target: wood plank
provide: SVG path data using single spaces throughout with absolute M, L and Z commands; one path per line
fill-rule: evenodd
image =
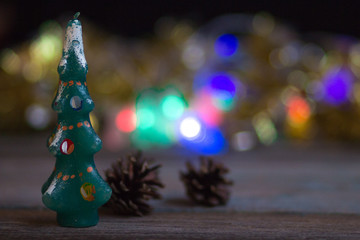
M 360 216 L 356 215 L 336 214 L 306 214 L 284 213 L 238 213 L 202 212 L 155 213 L 144 217 L 124 217 L 112 215 L 105 211 L 101 211 L 99 224 L 94 227 L 78 229 L 74 228 L 65 228 L 57 226 L 54 213 L 48 210 L 40 209 L 0 209 L 0 239 L 99 239 L 206 239 L 321 239 L 360 239 Z

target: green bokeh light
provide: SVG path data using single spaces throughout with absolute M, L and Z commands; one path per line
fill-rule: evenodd
M 137 112 L 137 127 L 140 129 L 145 129 L 149 128 L 153 126 L 155 122 L 155 115 L 153 111 L 151 109 L 143 108 L 144 109 L 139 109 Z
M 212 99 L 214 106 L 220 110 L 225 111 L 229 111 L 233 109 L 235 103 L 235 99 L 232 95 L 225 91 L 217 91 L 214 95 Z
M 277 132 L 275 126 L 272 121 L 268 114 L 264 112 L 260 112 L 253 117 L 252 123 L 254 127 L 259 139 L 262 144 L 268 145 L 272 144 L 277 138 Z
M 181 117 L 183 113 L 185 108 L 185 104 L 183 100 L 179 97 L 174 95 L 169 95 L 165 97 L 164 97 L 161 104 L 162 111 L 165 117 L 166 117 L 173 120 L 177 119 Z
M 173 87 L 167 87 L 165 88 L 148 88 L 139 93 L 136 99 L 136 105 L 137 126 L 130 136 L 131 141 L 134 146 L 140 149 L 148 149 L 156 147 L 167 147 L 176 141 L 176 122 L 183 114 L 187 105 L 182 93 Z

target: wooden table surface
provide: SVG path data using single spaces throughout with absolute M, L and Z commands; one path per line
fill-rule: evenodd
M 360 239 L 360 149 L 355 145 L 350 146 L 333 143 L 316 143 L 310 144 L 278 143 L 270 147 L 260 147 L 248 152 L 231 152 L 225 155 L 215 157 L 231 169 L 229 176 L 234 182 L 230 202 L 225 206 L 212 208 L 200 207 L 193 204 L 186 198 L 182 184 L 179 180 L 179 171 L 184 169 L 186 160 L 197 161 L 197 156 L 178 148 L 145 152 L 146 156 L 152 157 L 164 166 L 160 169 L 160 177 L 167 186 L 161 192 L 163 199 L 151 202 L 155 212 L 145 217 L 129 217 L 117 216 L 105 209 L 100 209 L 100 220 L 97 226 L 83 229 L 65 228 L 57 226 L 54 213 L 42 205 L 40 187 L 49 175 L 54 165 L 55 159 L 48 153 L 44 143 L 47 135 L 0 136 L 0 239 L 100 239 L 195 239 Z M 103 150 L 94 156 L 97 167 L 101 175 L 123 152 L 115 153 Z

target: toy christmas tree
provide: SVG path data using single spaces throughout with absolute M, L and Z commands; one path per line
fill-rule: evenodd
M 58 67 L 58 72 L 60 76 L 59 85 L 56 96 L 52 104 L 52 109 L 58 113 L 58 123 L 56 128 L 48 141 L 48 147 L 50 151 L 56 158 L 55 168 L 53 172 L 42 188 L 42 199 L 44 204 L 49 208 L 57 212 L 57 220 L 60 225 L 74 227 L 86 227 L 96 225 L 98 221 L 98 208 L 109 200 L 111 193 L 111 189 L 98 173 L 94 165 L 93 155 L 102 148 L 102 142 L 95 132 L 90 123 L 89 114 L 94 109 L 94 104 L 88 92 L 86 81 L 86 76 L 88 69 L 83 48 L 81 22 L 77 19 L 79 12 L 67 23 L 64 45 L 63 54 Z

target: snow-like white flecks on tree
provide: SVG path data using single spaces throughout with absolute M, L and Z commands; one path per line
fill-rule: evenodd
M 89 94 L 86 81 L 86 76 L 88 69 L 84 53 L 81 22 L 77 19 L 80 13 L 77 13 L 72 20 L 67 23 L 63 52 L 58 68 L 58 72 L 60 77 L 58 89 L 52 104 L 52 108 L 58 115 L 57 125 L 52 134 L 48 140 L 48 146 L 49 150 L 56 158 L 55 168 L 49 178 L 44 184 L 42 188 L 42 199 L 44 204 L 49 208 L 57 212 L 57 221 L 61 226 L 80 227 L 86 227 L 96 225 L 98 221 L 98 208 L 109 200 L 111 193 L 111 189 L 98 173 L 94 164 L 93 155 L 102 148 L 102 142 L 92 127 L 89 116 L 89 113 L 94 109 L 94 104 Z

